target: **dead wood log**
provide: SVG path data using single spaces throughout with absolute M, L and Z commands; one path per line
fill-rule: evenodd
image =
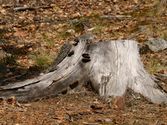
M 167 94 L 162 90 L 158 89 L 157 85 L 145 70 L 141 61 L 140 56 L 138 50 L 137 42 L 130 40 L 105 41 L 101 42 L 94 42 L 92 35 L 84 35 L 73 41 L 73 45 L 66 55 L 60 63 L 56 66 L 55 70 L 52 71 L 33 79 L 29 79 L 25 81 L 7 85 L 0 87 L 0 97 L 5 97 L 16 96 L 17 100 L 22 102 L 27 101 L 31 101 L 35 99 L 41 99 L 39 98 L 54 96 L 63 93 L 63 94 L 70 90 L 76 88 L 74 87 L 80 86 L 84 83 L 89 82 L 99 95 L 106 98 L 113 97 L 117 97 L 124 96 L 127 90 L 130 89 L 135 92 L 139 93 L 154 103 L 167 103 Z

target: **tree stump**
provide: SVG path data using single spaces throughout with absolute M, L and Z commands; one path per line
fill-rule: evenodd
M 19 82 L 12 84 L 5 85 L 0 87 L 0 97 L 8 98 L 14 95 L 18 101 L 22 102 L 31 101 L 45 97 L 50 97 L 55 96 L 60 94 L 64 94 L 73 89 L 79 86 L 81 86 L 85 83 L 89 82 L 96 92 L 101 96 L 106 98 L 113 97 L 121 97 L 125 95 L 128 89 L 130 89 L 137 93 L 139 93 L 145 97 L 149 100 L 154 103 L 167 103 L 167 94 L 162 90 L 158 89 L 158 86 L 153 80 L 150 76 L 145 70 L 141 61 L 140 58 L 137 42 L 132 40 L 101 41 L 95 41 L 91 35 L 83 35 L 73 41 L 73 43 L 66 53 L 61 58 L 58 64 L 56 63 L 53 70 L 35 78 L 26 80 L 22 82 Z

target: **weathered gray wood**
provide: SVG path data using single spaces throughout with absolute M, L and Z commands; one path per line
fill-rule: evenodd
M 42 98 L 40 97 L 54 96 L 63 92 L 70 88 L 70 86 L 71 86 L 78 81 L 79 83 L 85 77 L 84 72 L 81 67 L 82 67 L 82 64 L 80 63 L 82 59 L 82 53 L 86 52 L 85 51 L 86 46 L 87 42 L 91 40 L 92 39 L 91 36 L 83 36 L 85 37 L 80 37 L 78 40 L 80 41 L 73 41 L 74 45 L 70 50 L 76 52 L 72 55 L 67 55 L 67 56 L 61 63 L 57 65 L 57 70 L 47 73 L 36 78 L 27 80 L 25 81 L 7 85 L 5 86 L 1 86 L 0 89 L 0 95 L 1 97 L 5 97 L 16 96 L 17 100 L 20 101 L 24 102 L 25 101 L 30 101 L 32 100 Z
M 156 84 L 146 71 L 145 71 L 139 55 L 138 50 L 137 42 L 130 40 L 105 41 L 101 42 L 95 42 L 92 36 L 88 35 L 79 37 L 76 41 L 75 39 L 73 46 L 63 60 L 59 63 L 54 71 L 47 73 L 36 78 L 0 87 L 0 96 L 5 97 L 16 96 L 18 101 L 30 101 L 41 98 L 46 97 L 54 96 L 68 91 L 89 81 L 92 85 L 95 90 L 100 94 L 98 95 L 105 97 L 105 98 L 112 97 L 122 96 L 126 94 L 127 89 L 131 89 L 135 92 L 139 93 L 151 101 L 155 103 L 160 103 L 164 102 L 167 103 L 167 94 L 161 90 L 158 89 Z
M 153 80 L 145 70 L 142 63 L 140 59 L 140 57 L 137 44 L 135 41 L 129 40 L 122 40 L 118 41 L 109 41 L 105 42 L 97 43 L 91 46 L 90 52 L 91 58 L 92 60 L 88 66 L 90 70 L 90 74 L 89 78 L 93 85 L 102 97 L 103 96 L 107 97 L 111 96 L 115 97 L 119 96 L 123 96 L 128 88 L 129 88 L 138 93 L 139 93 L 144 96 L 151 101 L 155 103 L 167 102 L 167 96 L 165 93 L 158 89 L 156 84 Z

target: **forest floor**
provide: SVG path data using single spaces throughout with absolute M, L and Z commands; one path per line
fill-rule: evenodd
M 15 2 L 6 0 L 0 1 L 0 75 L 0 84 L 3 85 L 10 82 L 18 81 L 36 76 L 49 67 L 55 58 L 61 46 L 65 43 L 84 33 L 90 33 L 95 35 L 96 39 L 110 39 L 114 40 L 119 39 L 133 39 L 138 41 L 142 45 L 151 38 L 161 38 L 167 40 L 167 6 L 166 0 L 149 0 L 145 1 L 141 0 L 126 0 L 122 1 L 114 0 L 104 0 L 100 1 L 92 0 L 72 0 L 56 0 L 56 2 L 53 0 L 19 0 L 19 2 Z M 70 124 L 97 125 L 101 124 L 108 125 L 112 125 L 116 124 L 121 125 L 167 125 L 167 106 L 163 105 L 152 104 L 136 94 L 130 92 L 125 99 L 125 105 L 120 109 L 103 100 L 96 94 L 89 90 L 86 89 L 80 92 L 63 95 L 54 98 L 42 100 L 25 104 L 14 103 L 9 100 L 7 101 L 0 100 L 0 125 L 38 125 Z M 146 70 L 152 75 L 163 74 L 167 75 L 167 49 L 159 52 L 155 52 L 147 51 L 141 54 Z M 162 88 L 167 91 L 167 78 L 163 79 L 163 84 Z

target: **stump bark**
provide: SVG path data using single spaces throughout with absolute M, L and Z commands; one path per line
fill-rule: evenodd
M 159 89 L 157 85 L 147 72 L 145 70 L 140 58 L 137 42 L 132 40 L 122 40 L 110 41 L 112 40 L 104 41 L 95 41 L 91 35 L 83 35 L 73 41 L 73 45 L 71 45 L 65 53 L 55 64 L 53 69 L 46 73 L 35 78 L 26 80 L 22 82 L 19 82 L 12 84 L 5 85 L 0 87 L 0 97 L 8 98 L 12 96 L 16 97 L 18 101 L 22 102 L 31 101 L 42 98 L 55 96 L 60 94 L 64 94 L 69 91 L 74 89 L 79 86 L 81 86 L 85 83 L 89 82 L 96 92 L 101 96 L 106 98 L 113 97 L 120 97 L 125 95 L 127 90 L 130 89 L 137 93 L 139 93 L 145 97 L 149 100 L 154 103 L 167 103 L 167 94 L 163 90 Z

